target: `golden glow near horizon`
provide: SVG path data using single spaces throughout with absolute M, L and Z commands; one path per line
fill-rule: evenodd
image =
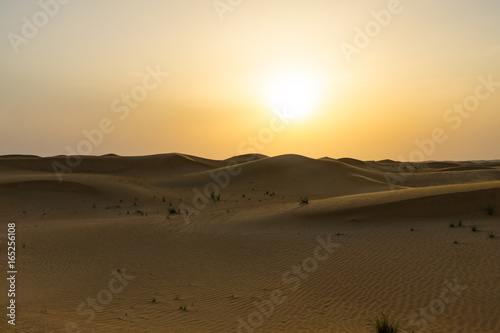
M 488 0 L 468 1 L 441 1 L 379 0 L 360 2 L 306 1 L 164 1 L 106 1 L 21 0 L 0 2 L 0 49 L 2 60 L 0 64 L 0 154 L 34 154 L 46 156 L 70 153 L 140 155 L 168 152 L 177 152 L 222 159 L 237 154 L 242 142 L 266 132 L 278 108 L 287 125 L 268 140 L 257 142 L 257 152 L 268 155 L 294 153 L 314 157 L 350 157 L 362 159 L 408 159 L 412 156 L 425 160 L 468 159 L 498 159 L 500 106 L 500 2 Z

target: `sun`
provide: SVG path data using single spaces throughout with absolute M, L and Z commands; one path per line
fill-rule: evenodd
M 281 75 L 270 82 L 267 88 L 268 101 L 274 110 L 279 110 L 280 113 L 290 119 L 301 119 L 311 114 L 314 110 L 318 101 L 318 87 L 317 80 L 313 77 L 303 74 L 288 74 L 286 75 Z

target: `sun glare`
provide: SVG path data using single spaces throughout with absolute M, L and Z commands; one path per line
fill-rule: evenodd
M 267 92 L 269 101 L 273 109 L 278 109 L 290 119 L 300 119 L 309 115 L 313 112 L 317 102 L 318 97 L 317 94 L 317 83 L 313 78 L 303 75 L 286 75 L 278 78 L 270 83 Z

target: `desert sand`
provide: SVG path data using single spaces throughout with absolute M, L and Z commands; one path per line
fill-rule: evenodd
M 4 312 L 1 332 L 372 332 L 368 322 L 384 312 L 399 320 L 403 332 L 500 332 L 500 161 L 432 162 L 409 165 L 393 161 L 361 161 L 353 159 L 311 158 L 294 155 L 271 157 L 260 155 L 237 156 L 226 160 L 212 160 L 180 154 L 166 154 L 145 157 L 86 156 L 59 179 L 53 171 L 54 161 L 67 166 L 67 157 L 0 156 L 1 249 L 3 269 L 7 271 L 7 223 L 16 223 L 17 280 L 16 295 L 16 326 L 7 325 L 6 313 L 8 284 L 5 278 L 0 284 Z

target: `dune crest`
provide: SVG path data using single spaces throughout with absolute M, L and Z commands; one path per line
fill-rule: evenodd
M 52 169 L 52 162 L 65 163 L 67 156 L 45 158 L 15 155 L 0 157 L 0 196 L 3 230 L 7 230 L 6 223 L 16 223 L 19 276 L 18 332 L 62 332 L 68 323 L 85 332 L 236 332 L 240 331 L 293 332 L 300 328 L 305 332 L 369 332 L 366 321 L 383 312 L 398 318 L 405 331 L 422 329 L 409 320 L 441 295 L 444 286 L 454 281 L 465 288 L 428 326 L 429 331 L 497 333 L 500 328 L 500 296 L 498 256 L 500 243 L 488 234 L 500 235 L 500 165 L 494 161 L 416 163 L 412 169 L 397 161 L 364 161 L 348 158 L 311 158 L 291 154 L 272 157 L 257 154 L 237 156 L 224 160 L 214 160 L 183 154 L 174 153 L 134 157 L 109 155 L 81 157 L 81 162 L 59 181 Z M 279 291 L 285 296 L 283 302 L 269 303 Z M 261 322 L 252 326 L 260 311 L 267 311 Z M 86 302 L 95 298 L 99 312 Z M 0 288 L 7 290 L 7 280 L 3 279 Z

